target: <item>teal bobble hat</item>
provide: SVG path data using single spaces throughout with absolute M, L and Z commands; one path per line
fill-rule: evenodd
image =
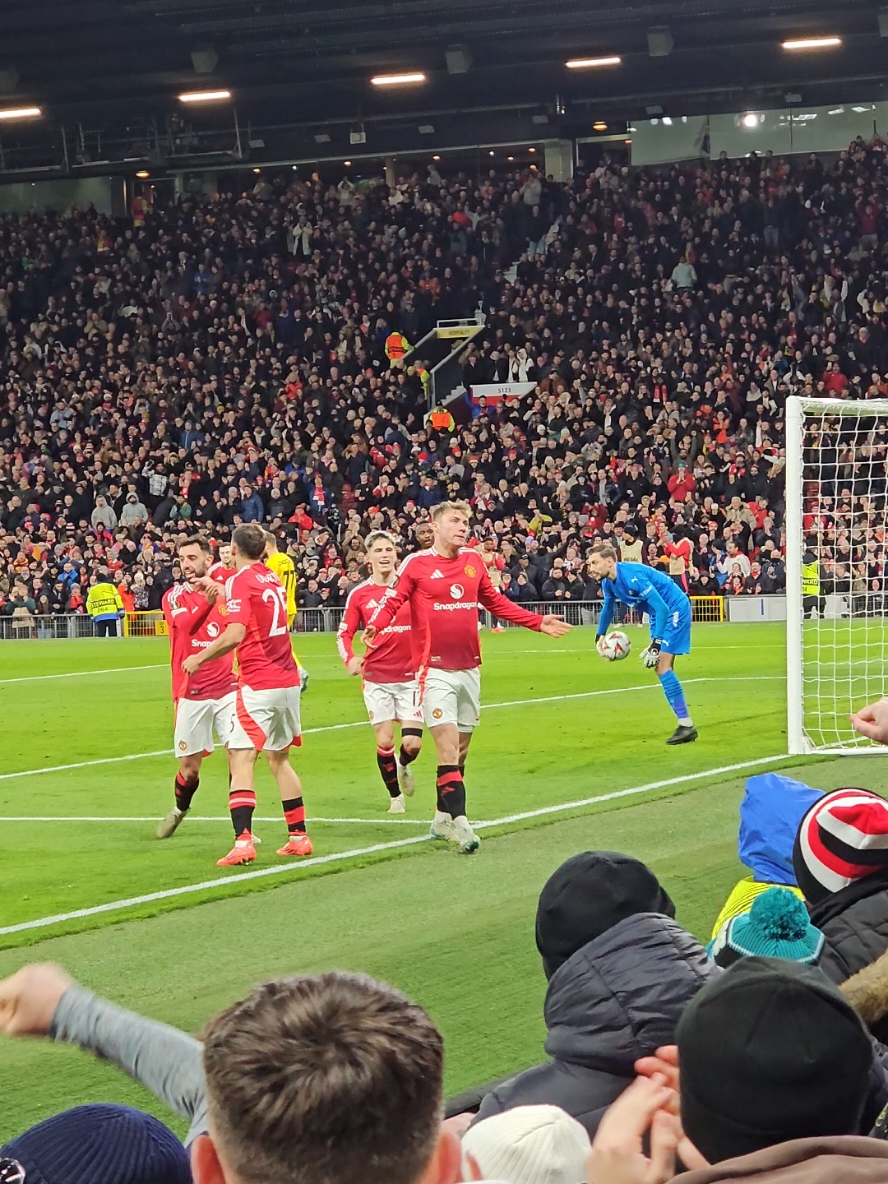
M 818 964 L 825 940 L 823 935 L 810 921 L 806 908 L 800 899 L 787 888 L 774 887 L 760 894 L 754 901 L 749 911 L 728 919 L 706 950 L 718 965 L 726 968 L 741 957 L 753 955 L 778 958 L 805 964 Z

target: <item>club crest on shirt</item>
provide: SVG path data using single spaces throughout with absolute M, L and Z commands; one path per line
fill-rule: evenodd
M 462 599 L 464 592 L 464 588 L 458 584 L 451 584 L 449 591 L 452 599 L 456 601 Z
M 466 576 L 473 579 L 476 573 L 474 567 L 471 565 L 467 565 L 464 569 Z

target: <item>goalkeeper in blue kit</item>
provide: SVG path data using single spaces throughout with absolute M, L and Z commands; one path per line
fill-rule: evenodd
M 619 562 L 617 551 L 610 543 L 598 542 L 592 548 L 588 562 L 589 572 L 601 582 L 604 601 L 597 632 L 597 647 L 602 653 L 602 640 L 610 628 L 617 602 L 648 614 L 650 619 L 651 641 L 642 654 L 645 667 L 656 670 L 665 696 L 677 719 L 677 728 L 665 743 L 672 745 L 692 742 L 699 736 L 688 711 L 682 687 L 673 669 L 675 656 L 690 653 L 692 612 L 689 597 L 669 576 L 643 564 Z

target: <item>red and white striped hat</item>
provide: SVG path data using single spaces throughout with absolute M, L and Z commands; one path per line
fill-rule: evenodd
M 878 871 L 888 869 L 888 802 L 872 792 L 856 788 L 844 788 L 825 795 L 811 807 L 802 820 L 796 839 L 793 860 L 797 880 L 807 902 L 815 903 L 851 884 Z

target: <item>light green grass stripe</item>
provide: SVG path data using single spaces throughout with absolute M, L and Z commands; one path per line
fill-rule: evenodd
M 232 884 L 251 881 L 311 867 L 320 866 L 412 846 L 430 841 L 429 834 L 301 860 L 298 864 L 286 864 L 223 877 L 85 908 L 0 928 L 0 935 L 8 935 L 48 927 L 53 925 L 201 892 Z M 775 755 L 636 786 L 611 793 L 546 807 L 478 824 L 479 828 L 493 827 L 581 808 L 670 786 L 785 760 L 786 755 Z

